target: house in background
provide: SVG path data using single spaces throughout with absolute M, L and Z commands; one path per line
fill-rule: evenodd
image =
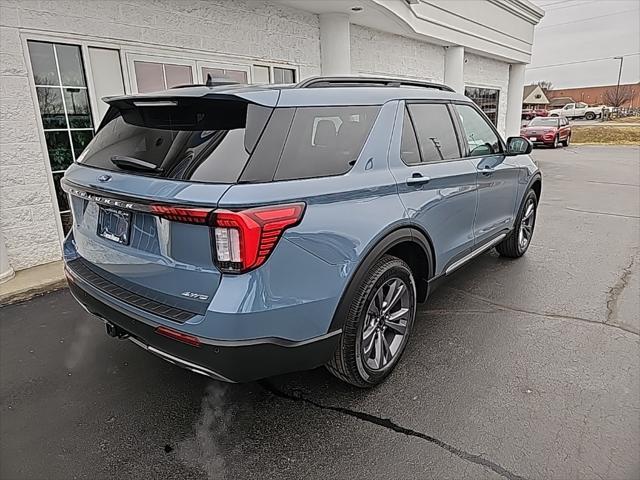
M 607 102 L 607 92 L 612 93 L 616 91 L 617 85 L 607 85 L 603 86 L 598 86 L 574 88 L 556 89 L 548 91 L 549 97 L 569 97 L 572 99 L 565 103 L 578 102 L 583 102 L 589 105 L 606 105 L 611 102 Z M 622 104 L 621 107 L 640 107 L 640 82 L 632 84 L 621 84 L 619 88 L 630 92 L 629 99 Z
M 542 89 L 539 85 L 528 85 L 524 87 L 523 96 L 523 109 L 540 109 L 545 108 L 549 104 L 549 100 Z
M 556 97 L 551 97 L 548 106 L 549 111 L 551 109 L 563 108 L 566 104 L 571 103 L 575 103 L 575 100 L 571 97 L 563 96 L 560 96 Z
M 528 0 L 479 0 L 471 2 L 453 2 L 445 0 L 360 0 L 354 3 L 341 0 L 157 0 L 150 2 L 141 0 L 27 1 L 0 1 L 0 37 L 2 41 L 0 159 L 0 241 L 14 271 L 62 259 L 61 243 L 72 222 L 68 198 L 59 187 L 66 168 L 80 157 L 108 108 L 101 97 L 155 91 L 190 83 L 204 83 L 208 75 L 254 84 L 293 83 L 314 75 L 367 74 L 404 77 L 444 83 L 474 99 L 505 136 L 519 133 L 525 65 L 530 62 L 534 31 L 544 12 Z

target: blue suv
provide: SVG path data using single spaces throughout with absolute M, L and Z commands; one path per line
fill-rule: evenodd
M 504 142 L 484 113 L 470 100 L 443 85 L 375 77 L 316 77 L 294 85 L 251 86 L 212 82 L 149 94 L 105 98 L 110 107 L 92 142 L 66 173 L 61 185 L 70 198 L 74 223 L 63 249 L 70 290 L 87 311 L 103 320 L 111 337 L 127 338 L 146 350 L 187 369 L 222 381 L 241 382 L 324 365 L 337 377 L 359 387 L 377 385 L 397 365 L 412 332 L 417 302 L 424 302 L 438 281 L 492 246 L 505 257 L 521 257 L 531 242 L 541 190 L 541 174 L 529 156 L 531 143 L 517 136 Z

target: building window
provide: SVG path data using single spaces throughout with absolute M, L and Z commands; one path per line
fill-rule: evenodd
M 295 82 L 295 71 L 291 69 L 286 68 L 274 67 L 273 70 L 273 83 L 278 84 L 286 84 Z
M 483 88 L 477 87 L 465 87 L 465 95 L 474 101 L 492 122 L 497 127 L 498 115 L 499 97 L 500 91 L 496 89 Z
M 257 65 L 253 65 L 253 83 L 260 84 L 265 84 L 269 83 L 274 84 L 288 84 L 296 82 L 296 73 L 295 69 L 280 67 Z
M 60 188 L 60 180 L 68 166 L 77 159 L 94 135 L 94 130 L 86 80 L 80 47 L 76 45 L 61 44 L 35 41 L 27 41 L 38 101 L 57 199 L 63 227 L 65 234 L 70 229 L 72 220 L 67 197 Z
M 202 67 L 202 72 L 204 83 L 208 80 L 209 75 L 211 76 L 212 80 L 223 79 L 244 84 L 248 84 L 248 76 L 246 71 L 226 68 L 220 68 Z
M 138 93 L 145 93 L 165 90 L 180 85 L 188 85 L 193 83 L 191 66 L 187 65 L 182 65 L 167 63 L 161 63 L 142 61 L 133 61 L 134 66 L 136 82 Z

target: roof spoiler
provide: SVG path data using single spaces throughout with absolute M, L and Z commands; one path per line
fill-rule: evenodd
M 260 90 L 245 90 L 236 88 L 225 90 L 221 86 L 217 91 L 205 86 L 195 86 L 191 88 L 182 88 L 146 94 L 120 95 L 102 97 L 103 101 L 111 106 L 118 108 L 147 107 L 166 107 L 177 106 L 181 103 L 193 104 L 194 102 L 211 100 L 242 101 L 268 107 L 276 107 L 280 94 L 279 90 L 266 89 Z

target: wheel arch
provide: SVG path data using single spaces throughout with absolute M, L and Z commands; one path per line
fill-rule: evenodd
M 542 186 L 542 178 L 541 174 L 538 173 L 534 175 L 534 176 L 530 181 L 525 191 L 525 195 L 529 189 L 533 189 L 536 194 L 536 196 L 539 203 L 541 194 Z
M 350 307 L 350 301 L 364 277 L 373 264 L 386 253 L 400 258 L 406 262 L 412 270 L 416 282 L 417 296 L 417 302 L 425 301 L 428 293 L 428 281 L 434 276 L 435 268 L 435 258 L 432 241 L 427 234 L 411 226 L 404 226 L 387 233 L 378 240 L 361 256 L 361 260 L 351 276 L 344 290 L 328 331 L 330 332 L 341 328 Z

